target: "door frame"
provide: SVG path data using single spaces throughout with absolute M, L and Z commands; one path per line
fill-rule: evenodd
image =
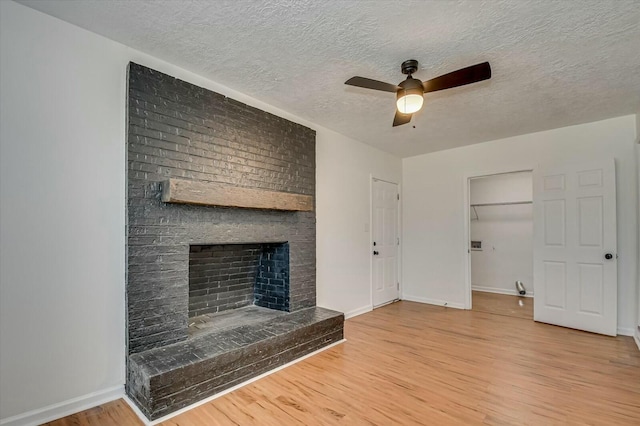
M 397 247 L 397 257 L 396 278 L 399 285 L 398 288 L 398 299 L 402 300 L 402 282 L 401 278 L 402 274 L 401 265 L 402 244 L 401 233 L 401 221 L 402 215 L 401 208 L 402 204 L 401 202 L 401 184 L 390 180 L 379 178 L 372 174 L 369 174 L 369 227 L 368 225 L 369 240 L 368 246 L 369 252 L 369 277 L 370 305 L 372 310 L 375 308 L 373 300 L 374 287 L 373 274 L 373 258 L 372 254 L 373 246 L 373 187 L 374 181 L 381 181 L 396 185 L 398 190 L 400 197 L 397 201 L 397 233 L 400 243 Z
M 468 310 L 472 309 L 472 294 L 471 271 L 470 231 L 470 198 L 471 192 L 470 187 L 471 179 L 490 176 L 524 172 L 533 172 L 537 167 L 537 165 L 531 164 L 524 164 L 519 166 L 506 166 L 503 168 L 467 173 L 463 177 L 463 232 L 465 256 L 465 275 L 464 279 L 465 285 L 465 294 L 464 309 Z

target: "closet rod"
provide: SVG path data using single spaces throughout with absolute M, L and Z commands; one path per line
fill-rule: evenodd
M 493 203 L 489 203 L 471 204 L 471 207 L 493 206 L 513 205 L 526 204 L 532 204 L 532 201 L 518 201 L 516 202 L 507 202 Z

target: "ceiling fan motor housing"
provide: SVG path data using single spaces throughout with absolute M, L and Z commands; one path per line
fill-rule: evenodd
M 407 79 L 399 84 L 399 88 L 396 93 L 396 105 L 397 109 L 400 114 L 407 114 L 409 115 L 420 110 L 422 107 L 424 101 L 423 97 L 424 89 L 421 81 L 413 78 L 409 75 Z
M 420 80 L 412 78 L 413 77 L 409 77 L 400 83 L 399 84 L 400 88 L 396 94 L 398 99 L 403 96 L 410 94 L 415 94 L 422 95 L 424 91 L 422 82 Z

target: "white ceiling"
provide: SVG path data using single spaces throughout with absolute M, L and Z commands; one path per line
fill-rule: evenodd
M 303 0 L 167 1 L 21 0 L 22 3 L 172 63 L 306 119 L 402 157 L 640 112 L 640 4 L 637 0 L 555 1 L 325 1 Z M 422 111 L 417 114 L 410 125 L 391 127 L 396 102 L 393 94 L 345 86 L 344 81 L 355 75 L 396 83 L 401 82 L 400 62 L 412 58 L 420 61 L 420 69 L 415 77 L 424 80 L 479 62 L 490 61 L 493 71 L 492 80 L 427 95 Z

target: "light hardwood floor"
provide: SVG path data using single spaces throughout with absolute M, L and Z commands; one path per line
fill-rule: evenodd
M 474 311 L 466 311 L 408 302 L 399 302 L 346 321 L 347 342 L 165 422 L 165 426 L 226 425 L 446 425 L 451 424 L 540 425 L 555 424 L 640 425 L 640 352 L 631 337 L 612 338 L 538 323 L 534 321 Z M 121 400 L 49 424 L 53 426 L 78 425 L 118 425 L 139 424 L 132 412 Z
M 472 291 L 472 310 L 482 312 L 533 320 L 533 298 L 499 294 L 484 292 Z

